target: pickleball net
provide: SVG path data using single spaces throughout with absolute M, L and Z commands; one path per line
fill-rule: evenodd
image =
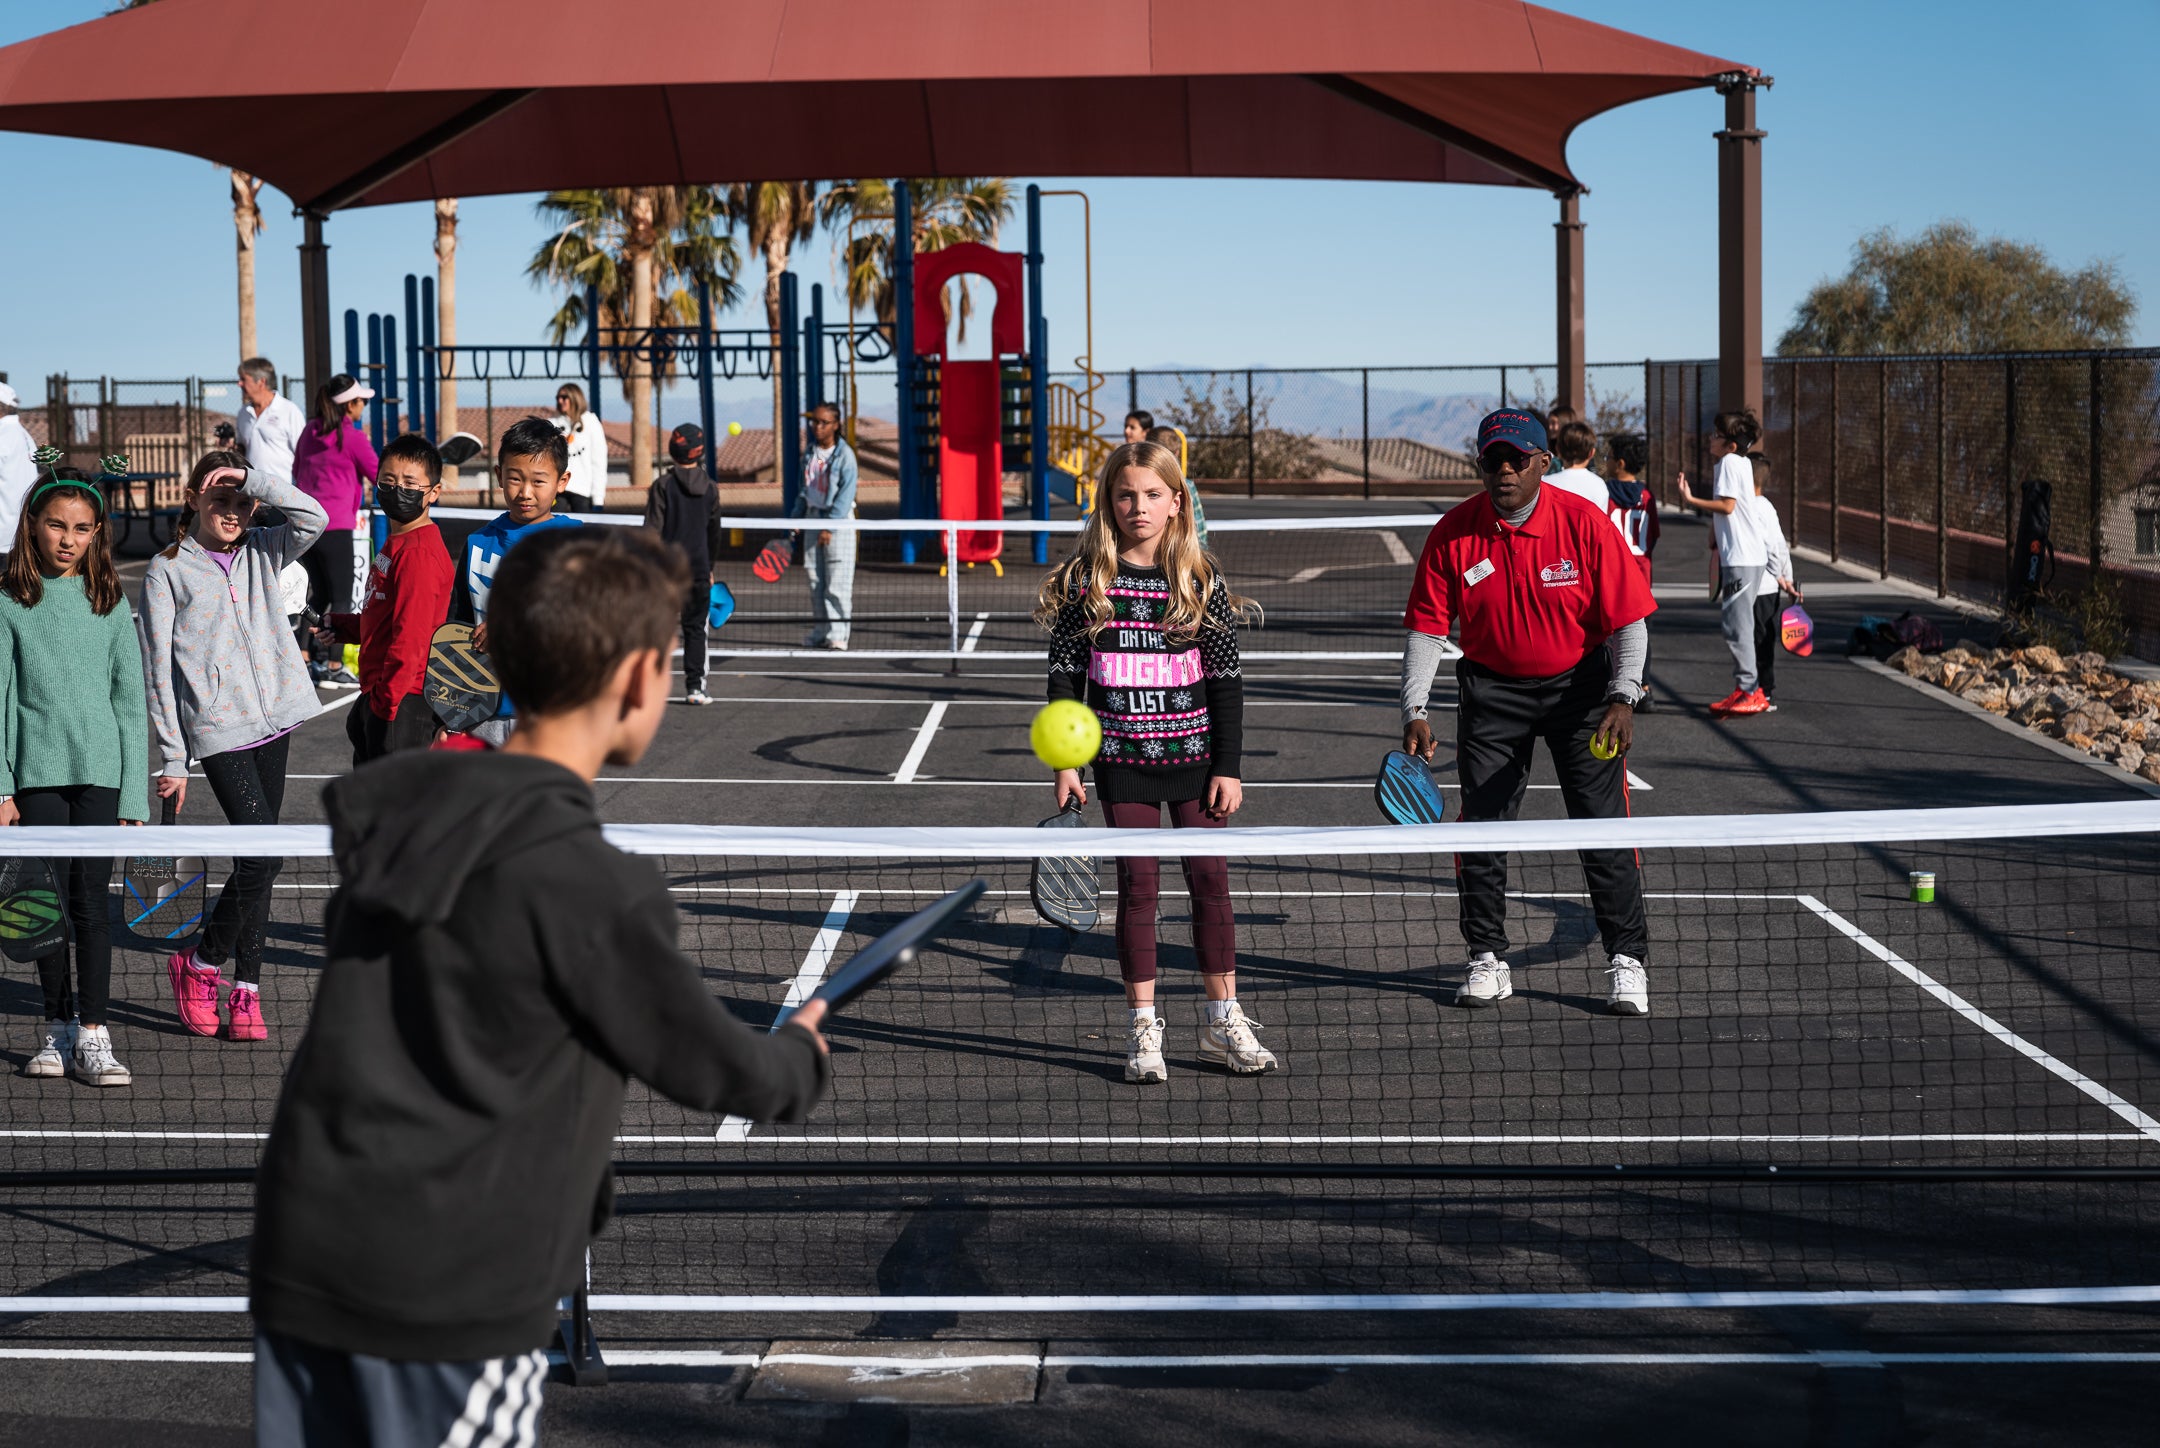
M 617 1149 L 618 1215 L 592 1255 L 595 1306 L 739 1310 L 816 1303 L 1018 1303 L 1093 1297 L 1401 1303 L 1424 1294 L 1898 1290 L 2156 1295 L 2160 1265 L 2160 802 L 2018 808 L 1331 830 L 1109 831 L 615 828 L 613 836 L 662 872 L 682 911 L 682 946 L 724 1002 L 764 1026 L 881 930 L 970 878 L 989 886 L 977 912 L 832 1026 L 834 1091 L 810 1124 L 783 1129 L 689 1112 L 633 1087 Z M 125 1091 L 6 1077 L 4 1298 L 53 1309 L 114 1298 L 227 1299 L 243 1294 L 251 1171 L 319 972 L 322 911 L 336 883 L 321 830 L 169 832 L 187 848 L 282 852 L 265 985 L 271 1040 L 252 1046 L 185 1036 L 173 1016 L 160 954 L 128 941 L 116 955 L 114 1035 L 136 1083 Z M 1180 855 L 1228 859 L 1242 1003 L 1282 1070 L 1232 1078 L 1195 1049 L 1202 1006 Z M 1118 977 L 1113 854 L 1145 848 L 1159 857 L 1166 1086 L 1123 1081 L 1127 1011 Z M 1608 1015 L 1606 965 L 1576 851 L 1589 846 L 1639 856 L 1650 931 L 1647 1018 Z M 1464 967 L 1454 855 L 1474 849 L 1508 861 L 1513 998 L 1488 1010 L 1453 1004 Z M 1103 923 L 1074 936 L 1036 918 L 1027 889 L 1035 853 L 1095 857 Z M 24 967 L 8 967 L 9 1052 L 24 1059 L 39 1010 Z M 1910 874 L 1934 874 L 1934 901 L 1911 900 Z

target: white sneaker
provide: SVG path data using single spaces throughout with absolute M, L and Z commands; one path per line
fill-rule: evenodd
M 1259 1044 L 1252 1031 L 1262 1025 L 1245 1016 L 1241 1007 L 1233 1005 L 1230 1015 L 1219 1023 L 1209 1018 L 1199 1033 L 1199 1050 L 1205 1058 L 1219 1062 L 1235 1074 L 1252 1074 L 1275 1070 L 1278 1064 L 1275 1056 Z
M 1161 1051 L 1166 1022 L 1158 1015 L 1145 1025 L 1132 1025 L 1129 1030 L 1125 1080 L 1129 1083 L 1162 1083 L 1167 1081 L 1167 1069 Z
M 73 1072 L 77 1079 L 94 1086 L 105 1087 L 128 1086 L 132 1081 L 131 1073 L 117 1060 L 112 1048 L 109 1027 L 81 1027 L 77 1034 L 74 1053 Z
M 686 703 L 693 706 L 703 706 L 711 704 L 711 698 L 702 687 L 688 689 L 686 696 Z
M 1649 1013 L 1645 967 L 1641 962 L 1627 955 L 1614 954 L 1607 973 L 1612 978 L 1607 1010 L 1614 1015 L 1645 1016 Z
M 1509 964 L 1499 959 L 1490 952 L 1483 952 L 1470 959 L 1467 976 L 1458 988 L 1455 1005 L 1476 1008 L 1489 1007 L 1509 998 L 1512 993 Z
M 67 1059 L 72 1050 L 71 1030 L 68 1021 L 52 1020 L 45 1022 L 41 1036 L 42 1046 L 28 1061 L 23 1070 L 24 1076 L 39 1078 L 59 1078 L 67 1075 Z

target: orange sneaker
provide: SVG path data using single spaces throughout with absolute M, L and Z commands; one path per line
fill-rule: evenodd
M 1727 716 L 1760 714 L 1770 712 L 1773 706 L 1763 691 L 1758 688 L 1721 711 Z
M 1721 715 L 1729 711 L 1747 697 L 1745 693 L 1736 687 L 1730 694 L 1723 699 L 1714 703 L 1709 706 L 1712 713 Z

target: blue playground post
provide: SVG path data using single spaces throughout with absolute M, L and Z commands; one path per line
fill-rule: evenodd
M 371 313 L 367 319 L 367 352 L 370 384 L 377 394 L 370 401 L 368 411 L 371 442 L 379 455 L 385 444 L 385 408 L 387 401 L 388 386 L 383 369 L 383 316 Z
M 811 288 L 810 312 L 804 328 L 805 407 L 818 407 L 827 401 L 824 384 L 823 348 L 825 339 L 822 284 L 814 283 Z
M 1030 491 L 1033 517 L 1038 521 L 1049 521 L 1050 509 L 1047 409 L 1047 329 L 1042 292 L 1041 195 L 1039 186 L 1031 183 L 1027 190 L 1027 245 L 1026 264 L 1029 313 Z M 1033 562 L 1039 566 L 1048 563 L 1048 533 L 1038 532 L 1033 535 Z
M 894 348 L 897 406 L 897 448 L 900 516 L 925 518 L 929 512 L 918 495 L 919 470 L 916 452 L 914 401 L 915 386 L 913 304 L 914 265 L 911 192 L 906 180 L 892 184 L 894 233 L 892 251 L 895 298 Z M 901 562 L 909 564 L 916 562 L 917 535 L 900 534 Z
M 367 380 L 361 364 L 360 342 L 360 319 L 357 310 L 348 308 L 344 315 L 345 369 L 348 374 L 364 382 Z
M 383 391 L 386 403 L 386 431 L 392 435 L 400 435 L 409 430 L 404 421 L 406 415 L 402 399 L 398 396 L 399 384 L 397 326 L 396 317 L 384 316 L 383 321 L 384 351 Z
M 801 431 L 797 347 L 798 318 L 797 280 L 793 272 L 783 272 L 780 278 L 779 368 L 780 372 L 781 407 L 776 455 L 782 486 L 783 513 L 791 515 L 800 493 L 801 457 Z
M 420 281 L 420 320 L 422 343 L 420 354 L 420 395 L 416 402 L 416 415 L 424 419 L 420 428 L 431 443 L 439 443 L 438 419 L 439 391 L 439 359 L 436 350 L 436 323 L 435 284 L 432 277 L 422 277 Z
M 588 329 L 585 344 L 585 366 L 589 410 L 598 418 L 601 414 L 601 359 L 599 294 L 595 285 L 589 285 L 586 290 L 586 310 Z
M 417 395 L 406 400 L 401 410 L 402 432 L 424 432 L 426 428 L 426 414 L 424 404 L 419 394 L 422 389 L 421 339 L 419 285 L 417 275 L 408 273 L 404 280 L 404 303 L 406 351 L 404 373 L 408 388 Z
M 705 469 L 709 478 L 717 482 L 717 454 L 719 447 L 716 432 L 716 410 L 711 300 L 709 283 L 701 277 L 697 284 L 698 312 L 697 355 L 699 393 L 699 424 L 705 436 Z

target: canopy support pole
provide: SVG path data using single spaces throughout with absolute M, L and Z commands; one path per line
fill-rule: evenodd
M 1584 267 L 1584 225 L 1580 216 L 1581 187 L 1559 192 L 1560 218 L 1555 224 L 1557 349 L 1556 405 L 1587 417 L 1585 360 Z
M 304 239 L 299 248 L 303 339 L 303 366 L 308 410 L 313 411 L 313 399 L 332 374 L 332 339 L 327 254 L 328 248 L 323 239 L 323 214 L 309 210 L 304 214 Z
M 1726 127 L 1714 134 L 1719 146 L 1719 410 L 1747 409 L 1762 418 L 1764 403 L 1762 320 L 1761 142 L 1766 133 L 1756 127 L 1755 90 L 1770 85 L 1770 78 L 1737 73 L 1721 76 L 1716 87 L 1726 100 Z

